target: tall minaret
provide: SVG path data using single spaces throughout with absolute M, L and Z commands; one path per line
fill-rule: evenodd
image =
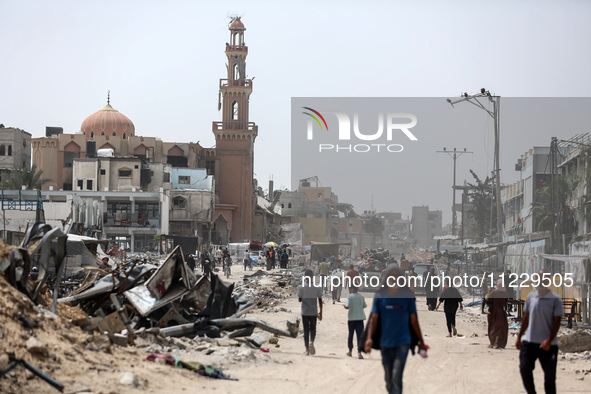
M 229 227 L 231 227 L 228 242 L 242 242 L 250 240 L 252 221 L 256 200 L 254 195 L 255 191 L 253 183 L 254 144 L 259 129 L 253 122 L 249 122 L 249 98 L 252 91 L 252 80 L 246 78 L 246 60 L 248 49 L 244 42 L 244 36 L 245 28 L 239 17 L 235 17 L 229 25 L 230 39 L 225 51 L 228 61 L 226 79 L 220 79 L 220 91 L 222 118 L 222 122 L 213 122 L 213 131 L 216 141 L 216 156 L 219 161 L 219 172 L 216 172 L 216 194 L 220 201 L 216 205 L 215 218 L 221 213 L 225 217 Z

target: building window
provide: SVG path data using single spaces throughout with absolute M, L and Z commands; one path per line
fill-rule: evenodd
M 281 208 L 284 208 L 284 204 L 281 204 Z
M 215 161 L 213 160 L 207 160 L 206 163 L 205 167 L 207 171 L 207 175 L 214 175 L 215 173 Z
M 232 120 L 238 120 L 238 105 L 237 101 L 233 101 L 232 106 L 231 104 L 232 116 Z
M 112 133 L 113 136 L 116 136 L 116 132 L 114 130 Z
M 12 146 L 10 145 L 8 145 L 7 154 L 8 156 L 12 156 Z
M 63 188 L 64 191 L 71 191 L 72 189 L 72 184 L 70 183 L 64 183 L 62 188 Z
M 141 201 L 136 203 L 135 208 L 135 212 L 142 216 L 155 219 L 159 217 L 159 202 L 145 202 Z
M 64 152 L 64 167 L 67 168 L 72 168 L 73 166 L 73 162 L 75 158 L 79 158 L 80 157 L 80 153 L 78 152 Z
M 100 171 L 100 175 L 106 175 L 106 170 L 105 169 L 101 169 Z
M 190 184 L 190 176 L 179 176 L 179 184 Z
M 77 186 L 79 190 L 83 190 L 83 180 L 78 180 L 77 182 Z
M 288 203 L 288 208 L 292 208 L 292 204 L 290 203 Z
M 104 136 L 105 134 L 105 133 L 103 130 L 101 133 L 101 136 Z
M 124 131 L 123 135 L 123 139 L 126 139 L 126 134 Z
M 119 169 L 119 177 L 131 177 L 132 175 L 132 170 L 130 169 Z
M 240 79 L 240 75 L 239 70 L 238 63 L 234 63 L 233 70 L 233 80 L 235 81 Z
M 177 208 L 182 209 L 186 208 L 187 203 L 187 199 L 179 196 L 174 198 L 173 199 L 173 208 Z
M 170 173 L 164 173 L 163 176 L 163 182 L 168 183 L 170 183 Z
M 6 151 L 5 145 L 0 145 L 0 156 L 4 156 L 5 154 L 5 149 Z
M 90 136 L 92 138 L 94 138 L 94 133 L 95 132 L 91 131 Z
M 87 180 L 87 182 L 86 189 L 88 190 L 92 190 L 93 188 L 93 180 Z
M 134 169 L 138 169 L 139 167 L 140 166 L 136 165 L 135 164 Z

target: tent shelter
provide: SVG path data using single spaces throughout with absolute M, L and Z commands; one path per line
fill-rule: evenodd
M 338 256 L 340 246 L 346 246 L 350 247 L 352 243 L 329 243 L 315 242 L 311 242 L 311 261 L 320 261 L 331 256 Z

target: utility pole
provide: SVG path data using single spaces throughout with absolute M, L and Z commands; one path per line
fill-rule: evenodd
M 551 176 L 551 180 L 550 184 L 551 188 L 551 204 L 550 208 L 551 214 L 551 233 L 550 244 L 551 248 L 550 253 L 554 255 L 555 247 L 555 242 L 557 237 L 556 228 L 556 218 L 557 214 L 556 209 L 556 174 L 557 164 L 558 166 L 557 153 L 558 141 L 556 137 L 552 137 L 551 142 L 550 156 Z
M 447 153 L 453 160 L 453 183 L 452 190 L 453 194 L 452 203 L 452 235 L 456 235 L 457 218 L 455 206 L 456 204 L 456 161 L 462 154 L 467 153 L 471 154 L 474 152 L 467 151 L 465 147 L 463 151 L 458 151 L 454 146 L 453 151 L 447 151 L 445 146 L 442 151 L 437 151 L 437 153 Z M 462 216 L 462 220 L 464 219 Z
M 487 90 L 482 88 L 480 92 L 474 95 L 468 95 L 468 93 L 463 93 L 461 98 L 453 101 L 449 99 L 446 100 L 453 106 L 458 103 L 466 101 L 474 105 L 483 110 L 493 118 L 495 137 L 495 182 L 496 186 L 495 195 L 496 202 L 497 246 L 497 250 L 498 266 L 504 265 L 504 259 L 502 247 L 499 245 L 503 242 L 501 192 L 500 173 L 500 96 L 494 96 Z M 489 111 L 477 98 L 487 98 L 492 103 L 493 109 Z

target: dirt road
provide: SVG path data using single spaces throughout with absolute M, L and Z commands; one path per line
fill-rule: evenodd
M 48 344 L 51 353 L 55 353 L 53 365 L 45 363 L 45 371 L 67 386 L 65 392 L 126 393 L 192 393 L 196 392 L 243 393 L 380 393 L 385 392 L 380 353 L 375 351 L 361 359 L 347 357 L 347 311 L 342 307 L 348 292 L 344 291 L 341 302 L 333 304 L 328 298 L 324 306 L 324 319 L 319 323 L 314 356 L 305 356 L 303 338 L 279 338 L 279 347 L 268 344 L 269 354 L 259 350 L 239 349 L 247 355 L 238 361 L 228 347 L 216 347 L 212 353 L 190 349 L 177 355 L 185 361 L 195 361 L 220 367 L 238 382 L 205 378 L 187 370 L 145 361 L 147 353 L 135 347 L 112 347 L 111 352 L 97 352 L 86 349 L 82 340 L 88 336 L 65 322 L 47 321 L 44 329 L 35 331 L 35 335 Z M 420 323 L 427 343 L 430 347 L 428 359 L 409 355 L 404 376 L 404 392 L 409 393 L 524 393 L 518 369 L 518 351 L 513 347 L 514 337 L 510 336 L 508 349 L 502 350 L 489 350 L 484 316 L 478 308 L 468 308 L 458 314 L 457 323 L 459 336 L 447 338 L 444 312 L 427 312 L 424 298 L 418 298 L 417 302 Z M 26 350 L 21 346 L 32 334 L 11 317 L 17 312 L 13 304 L 23 296 L 5 286 L 3 296 L 5 310 L 0 312 L 0 353 L 9 348 L 22 355 Z M 591 360 L 558 360 L 558 387 L 560 393 L 589 393 L 591 374 Z M 279 304 L 247 315 L 259 318 L 277 327 L 285 327 L 286 320 L 299 316 L 300 305 L 295 295 Z M 56 392 L 40 379 L 26 376 L 21 368 L 13 380 L 19 382 L 18 393 Z M 119 383 L 122 373 L 134 373 L 139 383 L 136 389 Z M 543 392 L 543 375 L 539 364 L 534 371 L 538 392 Z M 241 267 L 234 266 L 232 280 L 243 280 Z M 33 364 L 44 362 L 47 358 L 31 357 Z M 370 306 L 372 294 L 364 293 Z M 10 381 L 3 382 L 10 387 Z
M 383 373 L 379 351 L 366 355 L 364 360 L 347 357 L 347 312 L 343 307 L 347 294 L 345 289 L 341 302 L 333 305 L 329 298 L 324 304 L 324 318 L 318 325 L 315 356 L 305 356 L 302 336 L 295 339 L 281 338 L 277 349 L 271 345 L 267 360 L 249 365 L 241 364 L 227 370 L 232 376 L 238 378 L 238 382 L 199 379 L 195 382 L 197 387 L 231 393 L 275 393 L 279 390 L 288 393 L 298 393 L 310 391 L 326 393 L 368 393 L 385 392 Z M 508 346 L 506 350 L 495 350 L 487 347 L 485 316 L 475 307 L 459 312 L 457 320 L 458 336 L 453 338 L 446 337 L 445 315 L 442 311 L 428 312 L 423 298 L 418 298 L 417 303 L 420 323 L 427 343 L 430 347 L 428 358 L 424 359 L 417 355 L 408 357 L 404 375 L 404 392 L 409 393 L 481 393 L 488 392 L 517 393 L 524 392 L 518 368 L 518 352 L 514 346 L 515 338 L 510 334 Z M 591 360 L 559 361 L 557 382 L 560 393 L 589 393 L 591 374 L 580 380 L 583 374 L 576 374 L 574 370 L 591 370 Z M 262 313 L 248 314 L 282 327 L 287 319 L 300 313 L 300 304 L 294 296 L 281 306 L 292 312 Z M 543 393 L 543 374 L 538 364 L 534 374 L 538 391 Z M 371 306 L 371 294 L 363 293 Z

